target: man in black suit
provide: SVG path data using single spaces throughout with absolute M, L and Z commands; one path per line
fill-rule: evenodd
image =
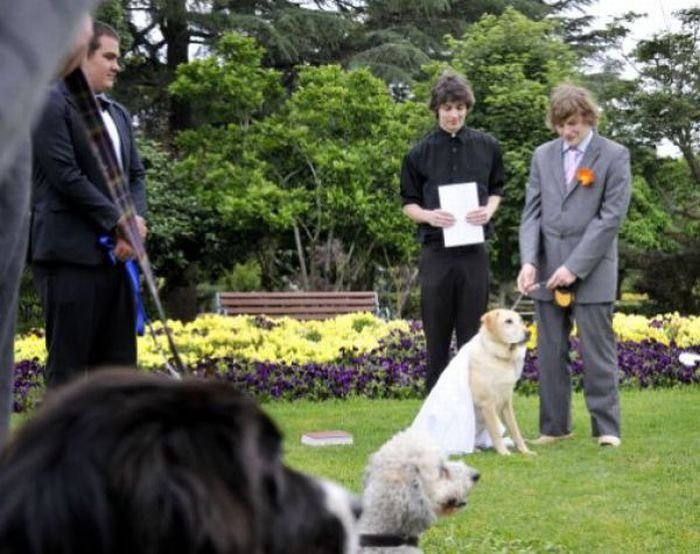
M 136 361 L 135 310 L 134 298 L 123 261 L 133 256 L 133 251 L 122 230 L 124 224 L 112 198 L 98 161 L 94 156 L 75 105 L 63 82 L 50 90 L 49 102 L 33 134 L 34 156 L 32 215 L 30 243 L 30 261 L 45 320 L 48 355 L 46 381 L 51 388 L 100 365 L 134 365 Z M 145 171 L 136 147 L 129 113 L 121 106 L 103 95 L 112 88 L 119 70 L 119 37 L 115 29 L 95 21 L 93 38 L 81 67 L 91 88 L 102 106 L 102 116 L 137 210 L 141 234 L 145 238 L 146 228 L 143 217 L 146 207 L 144 181 Z M 100 242 L 109 238 L 115 244 L 111 252 Z

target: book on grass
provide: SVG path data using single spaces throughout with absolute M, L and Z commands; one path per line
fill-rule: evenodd
M 353 444 L 353 438 L 352 434 L 341 430 L 334 430 L 330 431 L 325 431 L 307 432 L 302 435 L 300 443 L 312 446 L 343 445 Z

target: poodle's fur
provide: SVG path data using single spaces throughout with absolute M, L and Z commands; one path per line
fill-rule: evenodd
M 436 443 L 427 435 L 410 429 L 396 434 L 371 456 L 364 474 L 363 512 L 359 525 L 361 542 L 376 542 L 376 537 L 418 538 L 439 516 L 450 515 L 466 504 L 467 497 L 479 476 L 477 471 L 461 462 L 449 461 Z M 404 544 L 391 546 L 364 546 L 359 549 L 362 554 L 417 554 L 423 551 L 416 545 Z

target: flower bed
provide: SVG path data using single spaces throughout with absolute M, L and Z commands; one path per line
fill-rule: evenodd
M 397 321 L 386 322 L 369 314 L 350 314 L 330 320 L 302 322 L 287 318 L 276 320 L 258 317 L 203 315 L 190 324 L 169 323 L 184 361 L 196 375 L 232 382 L 262 400 L 306 398 L 316 399 L 339 398 L 356 395 L 378 398 L 418 397 L 422 395 L 425 359 L 422 329 L 419 322 Z M 682 350 L 700 351 L 700 318 L 668 314 L 650 319 L 635 315 L 615 314 L 614 326 L 618 341 L 621 387 L 666 387 L 700 383 L 700 368 L 686 368 L 677 359 Z M 15 411 L 24 411 L 32 407 L 43 391 L 43 366 L 46 355 L 41 332 L 36 331 L 18 338 L 15 350 Z M 160 346 L 156 347 L 152 336 L 139 337 L 139 366 L 145 370 L 158 371 L 164 366 L 161 351 L 168 352 L 161 326 L 154 325 Z M 535 392 L 537 384 L 537 372 L 535 344 L 536 328 L 533 333 L 519 389 L 526 393 Z M 571 342 L 572 372 L 575 386 L 580 388 L 582 370 L 578 340 L 574 337 Z

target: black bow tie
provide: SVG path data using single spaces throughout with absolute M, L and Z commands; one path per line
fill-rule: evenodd
M 111 103 L 112 102 L 105 97 L 106 96 L 101 95 L 97 95 L 96 97 L 99 107 L 103 110 L 107 110 L 109 107 Z

